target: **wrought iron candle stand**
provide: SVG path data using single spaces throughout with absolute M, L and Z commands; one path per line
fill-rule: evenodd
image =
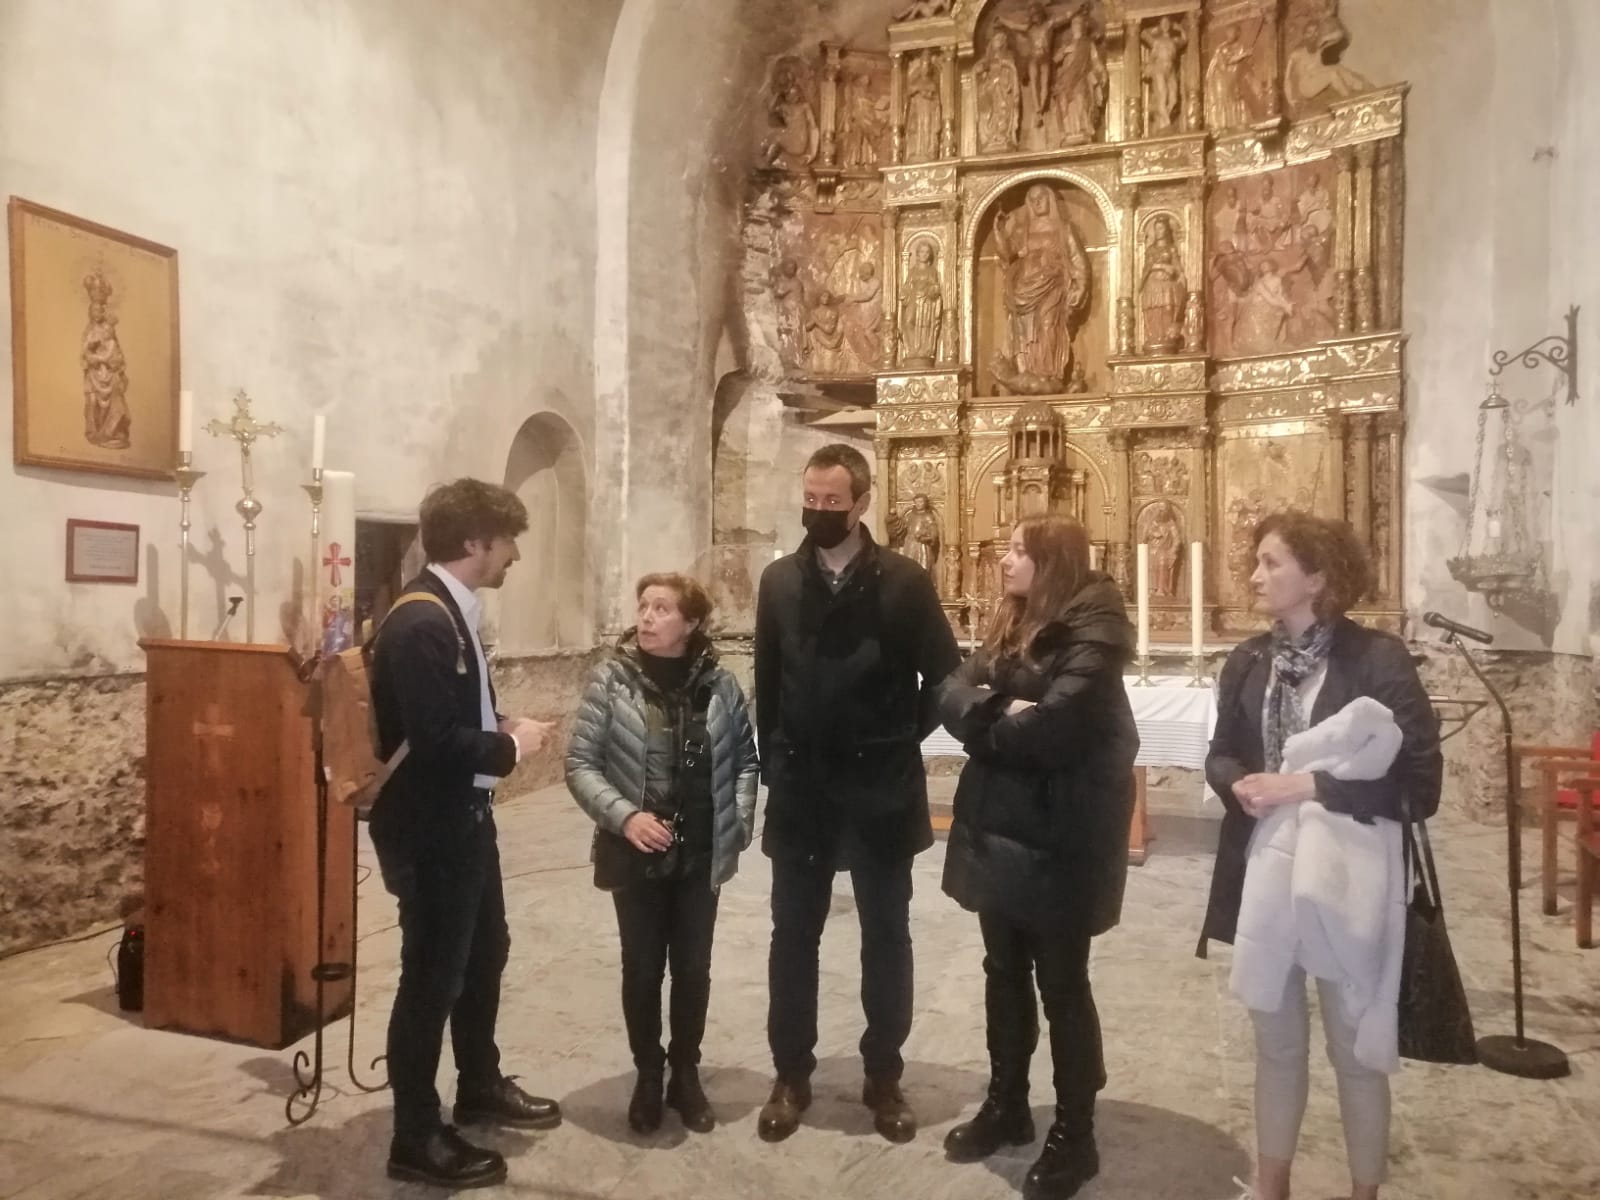
M 179 454 L 179 465 L 172 473 L 179 490 L 181 518 L 180 527 L 180 639 L 188 639 L 190 558 L 189 554 L 191 521 L 190 516 L 191 495 L 195 486 L 207 472 L 194 469 L 192 452 L 184 451 Z
M 285 1102 L 285 1118 L 291 1126 L 310 1120 L 320 1103 L 325 1075 L 324 1032 L 325 987 L 329 984 L 351 980 L 346 1066 L 351 1083 L 362 1092 L 373 1093 L 388 1087 L 387 1080 L 371 1085 L 360 1080 L 354 1059 L 357 1005 L 356 977 L 359 940 L 356 921 L 358 899 L 356 849 L 353 844 L 350 903 L 351 952 L 349 962 L 318 961 L 310 971 L 315 985 L 316 1022 L 311 1053 L 296 1051 L 292 1064 L 297 1086 Z M 300 679 L 309 686 L 308 705 L 312 720 L 314 779 L 317 809 L 317 943 L 320 954 L 324 944 L 326 922 L 328 782 L 324 761 L 323 714 L 322 639 L 319 618 L 320 577 L 317 566 L 320 553 L 320 513 L 323 497 L 323 471 L 314 468 L 311 483 L 301 485 L 311 502 L 312 577 L 311 602 L 312 653 L 299 670 Z M 377 1069 L 387 1056 L 379 1055 L 370 1060 L 369 1069 Z

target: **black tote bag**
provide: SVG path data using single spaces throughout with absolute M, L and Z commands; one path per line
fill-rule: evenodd
M 1398 1017 L 1399 1055 L 1412 1060 L 1448 1064 L 1473 1064 L 1477 1062 L 1472 1018 L 1446 926 L 1437 872 L 1425 822 L 1406 820 L 1402 822 L 1406 866 L 1411 882 L 1411 895 L 1407 906 Z

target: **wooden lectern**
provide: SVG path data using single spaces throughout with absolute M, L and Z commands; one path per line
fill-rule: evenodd
M 145 878 L 145 1021 L 151 1027 L 228 1038 L 278 1050 L 317 1027 L 315 964 L 351 961 L 354 812 L 331 804 L 326 819 L 324 944 L 317 945 L 318 846 L 311 685 L 300 681 L 287 646 L 147 639 L 147 788 Z M 348 979 L 325 985 L 323 1022 L 350 1011 L 352 984 Z

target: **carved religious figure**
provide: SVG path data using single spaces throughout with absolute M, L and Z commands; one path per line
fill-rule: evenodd
M 1326 61 L 1325 56 L 1343 43 L 1346 33 L 1335 17 L 1311 22 L 1301 41 L 1287 53 L 1284 71 L 1284 93 L 1291 115 L 1298 116 L 1326 105 L 1330 102 L 1370 90 L 1372 85 L 1362 76 L 1339 63 Z
M 91 444 L 109 449 L 127 449 L 130 445 L 131 414 L 126 398 L 128 383 L 126 360 L 116 328 L 118 321 L 108 310 L 113 289 L 100 270 L 96 270 L 82 280 L 88 299 L 88 319 L 81 339 L 80 358 L 83 382 L 85 439 Z
M 872 76 L 865 69 L 847 73 L 843 87 L 842 106 L 843 123 L 841 153 L 843 166 L 848 169 L 877 166 L 879 151 L 888 118 L 888 100 L 874 94 Z
M 1036 183 L 1028 188 L 1023 206 L 1011 213 L 1001 213 L 995 223 L 995 244 L 1004 268 L 1002 291 L 1007 318 L 1004 348 L 996 365 L 996 379 L 1013 391 L 1030 394 L 1046 394 L 1063 390 L 1072 360 L 1072 332 L 1089 296 L 1090 268 L 1082 241 L 1068 219 L 1056 192 L 1046 184 Z
M 1259 203 L 1246 215 L 1246 227 L 1250 235 L 1251 248 L 1259 253 L 1288 248 L 1294 238 L 1287 199 L 1279 193 L 1273 176 L 1267 174 L 1262 181 Z
M 1254 41 L 1247 45 L 1243 40 L 1240 24 L 1236 23 L 1228 27 L 1208 63 L 1205 80 L 1206 118 L 1209 126 L 1216 130 L 1234 129 L 1251 124 L 1245 93 L 1244 75 Z
M 1331 197 L 1321 174 L 1313 172 L 1296 200 L 1297 215 L 1302 228 L 1302 237 L 1309 233 L 1326 239 L 1331 233 L 1334 222 Z
M 845 333 L 837 300 L 830 292 L 824 291 L 818 297 L 807 322 L 807 365 L 811 371 L 820 374 L 837 374 L 842 371 L 845 342 Z
M 1067 25 L 1082 8 L 1082 0 L 1077 3 L 1048 5 L 1041 0 L 1033 0 L 1023 13 L 997 17 L 997 24 L 1017 35 L 1021 45 L 1027 84 L 1032 99 L 1035 124 L 1043 125 L 1051 94 L 1050 77 L 1053 44 L 1056 32 Z
M 1151 585 L 1154 594 L 1165 597 L 1175 597 L 1178 593 L 1178 572 L 1183 536 L 1175 510 L 1169 502 L 1162 502 L 1151 507 L 1145 530 L 1145 540 L 1149 546 Z
M 1054 52 L 1054 81 L 1051 97 L 1051 114 L 1060 144 L 1069 146 L 1090 143 L 1098 137 L 1108 89 L 1108 73 L 1098 44 L 1090 32 L 1087 18 L 1081 10 L 1071 17 L 1067 32 Z
M 953 0 L 910 0 L 910 2 L 897 9 L 894 14 L 894 20 L 898 22 L 915 21 L 947 15 L 951 9 Z
M 899 334 L 901 341 L 902 365 L 911 368 L 932 367 L 937 360 L 944 307 L 944 296 L 935 243 L 925 236 L 914 242 L 900 295 L 899 308 Z
M 997 28 L 991 36 L 983 56 L 976 66 L 974 75 L 978 97 L 977 134 L 979 151 L 984 152 L 1015 150 L 1018 146 L 1021 86 L 1017 64 L 1011 52 L 1010 39 L 1005 29 Z
M 1243 597 L 1250 596 L 1250 580 L 1255 568 L 1254 529 L 1267 516 L 1268 508 L 1262 489 L 1253 487 L 1248 495 L 1237 495 L 1228 504 L 1229 529 L 1227 549 L 1229 572 L 1237 594 Z
M 1147 134 L 1155 135 L 1174 131 L 1178 127 L 1181 98 L 1181 57 L 1186 44 L 1185 34 L 1169 15 L 1146 28 L 1141 35 L 1144 51 L 1143 75 L 1148 86 L 1147 119 Z
M 937 57 L 932 50 L 912 56 L 907 81 L 905 132 L 906 157 L 908 161 L 926 161 L 938 158 L 942 115 L 942 100 Z
M 799 275 L 799 264 L 792 258 L 783 258 L 774 271 L 770 286 L 777 317 L 777 327 L 780 355 L 786 365 L 797 365 L 801 362 L 806 324 L 803 285 Z
M 865 372 L 876 369 L 881 352 L 882 320 L 882 282 L 872 258 L 863 255 L 858 262 L 851 292 L 845 298 L 849 307 L 843 318 L 847 352 L 846 369 Z
M 777 130 L 764 142 L 763 153 L 768 165 L 788 170 L 802 170 L 814 161 L 820 145 L 820 131 L 814 111 L 798 83 L 791 82 L 784 88 L 771 109 L 771 121 Z
M 1286 340 L 1287 324 L 1295 314 L 1295 308 L 1286 291 L 1283 274 L 1275 260 L 1268 256 L 1261 262 L 1253 281 L 1238 303 L 1233 334 L 1235 353 L 1248 354 L 1267 353 L 1284 347 Z
M 1180 349 L 1183 342 L 1183 320 L 1188 291 L 1170 216 L 1162 213 L 1153 219 L 1145 248 L 1144 268 L 1140 286 L 1140 302 L 1144 318 L 1144 345 L 1147 353 L 1170 354 Z
M 939 572 L 942 531 L 939 517 L 932 509 L 927 495 L 918 492 L 904 518 L 904 553 L 930 574 L 937 581 Z

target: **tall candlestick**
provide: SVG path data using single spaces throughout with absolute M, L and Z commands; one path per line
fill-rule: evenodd
M 180 638 L 186 640 L 188 632 L 190 561 L 189 551 L 191 522 L 190 507 L 192 490 L 206 472 L 193 469 L 192 453 L 184 449 L 179 455 L 179 465 L 172 474 L 179 488 L 180 502 Z
M 312 447 L 312 469 L 314 473 L 319 472 L 323 469 L 324 461 L 326 426 L 326 419 L 324 414 L 318 413 L 314 415 Z
M 1191 665 L 1194 674 L 1191 684 L 1199 687 L 1205 683 L 1203 648 L 1204 620 L 1203 605 L 1204 583 L 1202 542 L 1195 541 L 1190 544 L 1191 656 Z
M 1137 626 L 1137 653 L 1142 658 L 1147 658 L 1149 654 L 1149 624 L 1150 620 L 1149 597 L 1149 545 L 1142 542 L 1137 545 L 1136 552 Z
M 189 390 L 181 390 L 179 401 L 178 450 L 180 455 L 192 454 L 193 420 L 193 393 Z

